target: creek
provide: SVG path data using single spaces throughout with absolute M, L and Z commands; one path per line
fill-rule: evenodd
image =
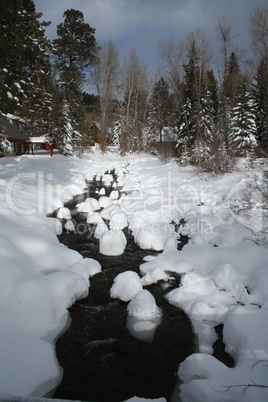
M 130 333 L 127 327 L 127 303 L 110 297 L 110 292 L 114 279 L 119 273 L 131 270 L 139 274 L 139 266 L 147 254 L 153 255 L 158 253 L 148 250 L 143 250 L 138 247 L 128 229 L 124 230 L 127 241 L 127 246 L 123 255 L 117 256 L 106 256 L 99 253 L 99 241 L 93 237 L 95 225 L 86 224 L 86 214 L 77 212 L 76 205 L 89 197 L 99 198 L 99 190 L 103 187 L 103 182 L 94 180 L 88 183 L 88 190 L 64 205 L 70 209 L 76 227 L 80 227 L 80 231 L 71 231 L 63 230 L 62 234 L 58 236 L 59 240 L 68 247 L 77 251 L 84 257 L 97 259 L 102 267 L 102 272 L 90 278 L 90 287 L 88 297 L 75 303 L 69 310 L 71 321 L 70 326 L 57 341 L 56 346 L 57 357 L 64 372 L 63 379 L 53 397 L 72 400 L 107 402 L 117 402 L 126 400 L 134 396 L 144 397 L 149 399 L 165 397 L 168 402 L 172 401 L 172 394 L 178 379 L 176 375 L 179 364 L 188 356 L 195 351 L 195 339 L 190 321 L 184 312 L 168 303 L 165 297 L 165 293 L 179 285 L 180 276 L 172 273 L 173 278 L 169 283 L 160 281 L 156 284 L 146 287 L 154 297 L 162 312 L 162 319 L 156 330 L 152 340 L 148 341 L 138 339 Z M 187 242 L 187 238 L 182 238 L 178 245 L 180 249 Z M 113 189 L 106 188 L 106 196 Z M 220 342 L 217 348 L 222 354 Z

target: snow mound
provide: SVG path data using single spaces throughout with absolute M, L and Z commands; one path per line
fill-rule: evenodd
M 69 220 L 64 224 L 64 228 L 69 231 L 75 231 L 75 227 L 73 222 L 71 221 L 73 220 Z
M 119 230 L 107 230 L 109 231 L 104 231 L 99 240 L 99 252 L 104 255 L 115 256 L 117 256 L 123 254 L 126 246 L 127 245 L 127 241 L 123 231 Z
M 109 230 L 107 226 L 104 222 L 102 223 L 98 223 L 95 229 L 94 234 L 94 238 L 99 239 L 101 238 L 104 233 L 108 232 L 108 230 Z
M 142 278 L 142 282 L 143 286 L 148 286 L 161 280 L 166 281 L 170 279 L 170 276 L 167 274 L 165 272 L 162 268 L 159 267 L 154 269 L 150 272 L 147 272 Z
M 151 293 L 147 290 L 144 289 L 137 293 L 134 297 L 129 303 L 127 308 L 128 314 L 136 318 L 146 320 L 153 318 L 159 315 L 160 311 L 156 304 L 155 299 Z
M 134 238 L 139 247 L 143 249 L 149 249 L 159 251 L 163 250 L 167 241 L 170 237 L 174 237 L 173 232 L 174 234 L 174 226 L 171 224 L 162 223 L 156 224 L 143 223 L 145 224 L 140 225 L 134 233 Z
M 89 277 L 93 276 L 98 273 L 100 273 L 102 269 L 100 264 L 98 261 L 91 258 L 84 258 L 82 260 L 70 267 L 70 271 L 78 273 L 84 277 L 87 281 Z
M 111 198 L 103 195 L 103 196 L 100 197 L 98 201 L 100 209 L 101 208 L 105 208 L 112 204 L 112 202 Z
M 113 200 L 117 200 L 119 197 L 119 191 L 117 190 L 113 190 L 110 194 L 110 199 Z
M 41 397 L 57 386 L 60 382 L 62 378 L 62 373 L 58 365 L 57 359 L 55 355 L 54 345 L 42 339 L 22 333 L 6 332 L 0 329 L 0 340 L 1 360 L 5 362 L 4 370 L 1 366 L 0 385 L 1 394 L 19 395 L 25 397 L 32 395 Z M 14 387 L 14 379 L 16 379 L 16 383 Z M 6 401 L 10 399 L 7 397 Z
M 116 212 L 120 212 L 120 208 L 119 206 L 115 204 L 111 204 L 106 207 L 100 212 L 100 216 L 104 219 L 109 220 L 111 219 L 112 213 Z
M 100 224 L 104 223 L 104 222 L 99 213 L 97 212 L 89 212 L 87 216 L 87 223 L 92 224 Z
M 99 204 L 98 202 L 95 198 L 89 197 L 83 202 L 79 204 L 77 204 L 77 211 L 80 212 L 89 213 L 87 212 L 95 211 L 101 209 L 99 208 Z
M 58 211 L 57 214 L 57 218 L 62 219 L 67 219 L 67 220 L 71 219 L 71 214 L 69 209 L 65 207 L 61 207 Z
M 109 226 L 111 230 L 122 230 L 128 226 L 128 223 L 126 214 L 123 212 L 116 212 L 115 210 L 115 212 L 111 214 L 111 217 Z
M 110 291 L 110 296 L 113 298 L 118 298 L 123 301 L 127 302 L 134 298 L 136 294 L 140 292 L 143 289 L 142 286 L 141 280 L 137 273 L 136 273 L 132 271 L 126 271 L 124 272 L 119 274 L 114 280 L 114 282 Z

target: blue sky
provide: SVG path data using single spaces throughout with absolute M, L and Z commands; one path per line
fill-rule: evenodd
M 65 10 L 72 8 L 82 11 L 84 15 L 84 20 L 96 29 L 96 39 L 100 45 L 110 38 L 118 48 L 121 59 L 129 54 L 130 49 L 135 48 L 138 54 L 152 70 L 161 65 L 158 47 L 159 41 L 173 39 L 175 43 L 186 40 L 188 34 L 200 28 L 205 31 L 210 44 L 210 49 L 214 57 L 214 65 L 220 64 L 220 55 L 219 51 L 220 45 L 216 28 L 220 17 L 225 16 L 231 24 L 235 44 L 243 49 L 250 50 L 250 32 L 249 17 L 256 6 L 268 4 L 266 0 L 34 0 L 37 12 L 42 12 L 44 21 L 51 21 L 51 25 L 47 30 L 47 36 L 52 39 L 56 37 L 56 25 L 63 21 L 63 14 Z

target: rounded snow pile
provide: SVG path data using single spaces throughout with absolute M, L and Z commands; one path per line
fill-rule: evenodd
M 65 219 L 70 220 L 71 218 L 71 214 L 69 209 L 65 207 L 62 207 L 58 210 L 57 214 L 57 218 L 61 219 Z
M 124 234 L 121 230 L 108 230 L 103 233 L 100 238 L 99 243 L 99 252 L 104 255 L 115 256 L 116 256 L 120 255 L 124 253 L 127 242 L 126 238 Z
M 92 224 L 100 224 L 104 223 L 104 222 L 99 213 L 97 212 L 89 212 L 87 216 L 87 223 Z
M 143 289 L 138 293 L 135 296 L 129 303 L 127 308 L 128 314 L 134 317 L 142 320 L 146 320 L 151 319 L 160 315 L 160 311 L 156 304 L 155 299 L 151 293 L 147 290 Z
M 134 298 L 137 293 L 139 293 L 142 289 L 141 279 L 137 273 L 132 271 L 126 271 L 124 272 L 119 274 L 114 280 L 113 286 L 112 287 L 110 291 L 110 296 L 113 298 L 118 298 L 123 301 L 127 302 Z
M 111 198 L 103 195 L 103 196 L 100 197 L 98 201 L 100 209 L 101 208 L 105 208 L 111 205 L 112 203 L 112 202 Z
M 118 211 L 120 212 L 116 212 L 112 213 L 110 223 L 110 229 L 117 230 L 115 229 L 121 230 L 127 227 L 128 225 L 127 217 L 125 213 L 121 211 L 122 212 Z
M 94 198 L 89 197 L 83 202 L 77 205 L 77 211 L 80 212 L 89 212 L 99 210 L 99 205 L 98 201 Z

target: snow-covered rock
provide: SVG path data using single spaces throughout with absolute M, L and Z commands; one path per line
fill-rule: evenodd
M 109 231 L 104 231 L 99 240 L 99 250 L 101 254 L 112 256 L 115 256 L 123 254 L 126 246 L 127 245 L 127 241 L 123 231 L 119 230 L 107 230 Z
M 93 197 L 89 197 L 83 202 L 77 205 L 77 210 L 78 212 L 82 212 L 87 213 L 92 211 L 96 211 L 100 209 L 98 201 L 94 198 Z
M 159 315 L 160 315 L 160 311 L 156 304 L 155 298 L 153 296 L 148 290 L 143 289 L 138 293 L 134 296 L 134 297 L 129 303 L 127 308 L 128 314 L 134 317 L 139 319 L 146 320 L 151 319 Z
M 65 219 L 70 220 L 71 218 L 71 214 L 69 208 L 63 207 L 62 207 L 58 210 L 57 214 L 57 218 L 61 219 Z
M 142 289 L 142 285 L 141 280 L 137 273 L 136 273 L 132 271 L 125 271 L 117 276 L 114 280 L 114 282 L 110 291 L 110 296 L 113 298 L 118 298 L 123 301 L 127 302 L 134 298 L 136 294 L 140 292 Z

